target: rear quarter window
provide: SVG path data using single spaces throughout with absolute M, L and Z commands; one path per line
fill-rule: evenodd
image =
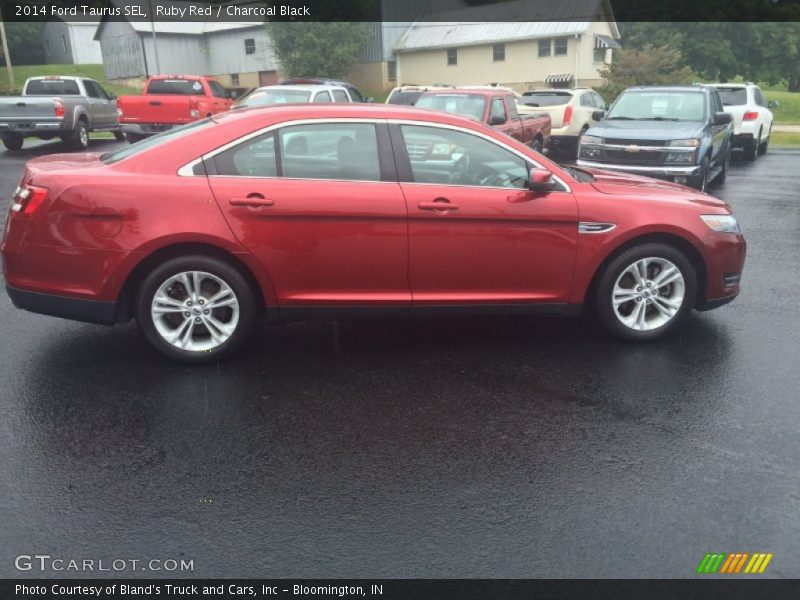
M 213 120 L 207 118 L 197 121 L 157 134 L 138 142 L 122 148 L 122 149 L 102 155 L 99 159 L 106 164 L 112 164 L 172 141 L 201 130 L 210 128 L 215 124 Z

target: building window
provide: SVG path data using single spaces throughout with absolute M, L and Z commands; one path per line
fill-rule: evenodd
M 239 75 L 240 74 L 236 73 L 230 75 L 231 81 L 231 85 L 237 88 L 240 84 Z
M 67 43 L 66 36 L 64 35 L 61 36 L 63 47 L 63 52 L 66 53 L 68 52 L 67 47 Z
M 567 56 L 568 38 L 562 37 L 564 38 L 556 38 L 554 41 L 554 56 Z
M 496 62 L 505 61 L 505 44 L 493 44 L 493 61 Z
M 397 77 L 397 66 L 396 61 L 388 61 L 387 66 L 387 74 L 388 80 L 392 81 L 396 81 Z
M 244 40 L 245 54 L 250 55 L 255 54 L 255 42 L 254 38 L 248 38 Z
M 606 55 L 606 48 L 594 48 L 593 61 L 595 63 L 604 63 Z
M 552 39 L 548 38 L 538 40 L 538 57 L 549 57 L 551 54 L 551 40 Z
M 457 65 L 457 48 L 451 48 L 447 50 L 447 66 Z

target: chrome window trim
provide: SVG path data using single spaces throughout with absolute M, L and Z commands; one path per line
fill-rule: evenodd
M 191 174 L 191 170 L 200 160 L 208 160 L 229 149 L 252 139 L 280 128 L 305 124 L 367 123 L 380 124 L 414 125 L 448 129 L 479 137 L 484 139 L 516 155 L 537 168 L 545 168 L 537 160 L 511 147 L 496 139 L 481 132 L 459 126 L 422 120 L 382 118 L 333 117 L 327 118 L 296 119 L 273 124 L 249 133 L 204 154 L 181 167 L 177 172 L 182 176 L 205 176 Z M 565 191 L 555 190 L 552 192 L 572 193 L 572 187 L 563 179 L 553 172 L 553 178 L 565 187 Z M 228 177 L 241 178 L 241 175 L 211 175 L 207 177 Z M 258 178 L 291 179 L 283 177 L 254 176 Z M 295 179 L 321 181 L 333 181 L 335 180 L 295 178 Z M 487 189 L 526 189 L 524 188 L 502 188 L 484 188 Z M 485 186 L 460 186 L 480 189 Z M 420 184 L 424 185 L 451 185 L 449 184 Z M 377 181 L 378 183 L 398 183 L 396 182 L 385 182 Z M 399 182 L 403 184 L 417 182 Z M 359 181 L 357 180 L 339 180 L 343 181 Z M 369 180 L 370 184 L 376 181 Z

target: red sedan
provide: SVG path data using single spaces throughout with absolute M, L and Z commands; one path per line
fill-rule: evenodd
M 625 339 L 648 340 L 668 332 L 692 309 L 712 309 L 737 297 L 746 244 L 727 203 L 678 185 L 625 174 L 560 167 L 535 152 L 484 125 L 460 117 L 411 108 L 357 105 L 301 105 L 248 109 L 216 115 L 108 154 L 56 155 L 30 160 L 13 199 L 1 249 L 8 294 L 19 309 L 106 325 L 136 319 L 149 342 L 169 356 L 194 363 L 229 355 L 243 343 L 259 315 L 278 320 L 356 313 L 385 314 L 472 312 L 572 315 L 591 309 L 610 332 Z

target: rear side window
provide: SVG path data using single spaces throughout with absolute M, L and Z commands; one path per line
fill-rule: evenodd
M 331 99 L 329 93 L 326 91 L 320 92 L 315 95 L 313 102 L 316 103 L 331 103 Z
M 216 124 L 213 121 L 207 118 L 178 127 L 169 130 L 155 135 L 111 153 L 107 153 L 101 156 L 100 160 L 106 164 L 112 164 L 168 142 L 185 136 L 197 131 L 210 128 Z
M 196 80 L 180 79 L 160 79 L 152 80 L 149 85 L 147 90 L 147 94 L 171 95 L 204 95 L 203 87 L 200 81 Z
M 40 79 L 29 81 L 25 90 L 25 95 L 40 95 L 44 96 L 59 95 L 80 95 L 80 91 L 77 82 L 73 80 L 57 79 Z
M 341 90 L 334 90 L 333 92 L 334 102 L 341 103 L 348 103 L 349 99 L 345 91 Z
M 336 124 L 308 124 L 291 126 L 280 129 L 279 133 L 282 176 L 290 178 L 381 181 L 376 128 L 373 124 L 357 123 L 338 123 Z
M 348 89 L 350 95 L 354 102 L 365 102 L 365 99 L 361 93 L 355 87 L 349 86 Z

